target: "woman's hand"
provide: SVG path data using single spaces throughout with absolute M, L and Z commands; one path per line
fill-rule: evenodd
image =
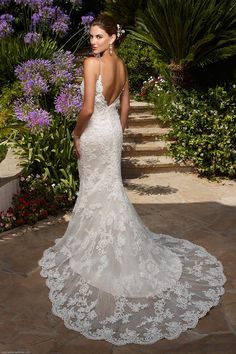
M 73 138 L 75 150 L 76 155 L 77 159 L 80 159 L 80 138 L 79 138 L 75 136 Z

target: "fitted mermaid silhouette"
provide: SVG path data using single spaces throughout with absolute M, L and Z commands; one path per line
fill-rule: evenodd
M 66 232 L 61 238 L 57 238 L 53 246 L 45 250 L 39 264 L 42 268 L 40 275 L 47 278 L 46 283 L 50 290 L 49 297 L 52 303 L 52 312 L 63 319 L 65 326 L 81 333 L 90 339 L 104 339 L 116 345 L 131 343 L 150 344 L 162 338 L 173 339 L 178 337 L 180 333 L 196 326 L 199 320 L 214 306 L 218 304 L 220 297 L 224 292 L 223 286 L 226 280 L 221 263 L 204 248 L 186 240 L 167 235 L 153 233 L 143 223 L 127 196 L 122 183 L 121 172 L 121 156 L 123 136 L 118 110 L 121 93 L 109 106 L 103 94 L 103 78 L 100 64 L 100 74 L 97 80 L 94 111 L 80 139 L 81 156 L 77 163 L 80 180 L 80 187 Z M 84 93 L 84 82 L 82 81 L 80 92 Z

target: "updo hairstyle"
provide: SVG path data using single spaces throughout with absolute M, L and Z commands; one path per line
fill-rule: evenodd
M 100 14 L 90 23 L 90 27 L 95 25 L 99 27 L 105 31 L 110 36 L 114 34 L 116 35 L 116 38 L 114 42 L 113 43 L 115 47 L 118 47 L 121 42 L 123 37 L 124 37 L 124 30 L 121 31 L 121 29 L 120 25 L 116 23 L 112 17 L 106 14 Z

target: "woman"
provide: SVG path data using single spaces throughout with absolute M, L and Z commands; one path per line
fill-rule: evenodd
M 127 71 L 123 62 L 116 54 L 114 48 L 117 38 L 117 28 L 112 18 L 105 15 L 99 15 L 90 25 L 90 39 L 95 57 L 84 60 L 84 80 L 81 85 L 83 96 L 83 106 L 73 132 L 80 179 L 80 187 L 70 221 L 64 236 L 55 240 L 55 245 L 44 251 L 43 256 L 39 263 L 42 268 L 40 275 L 48 278 L 46 283 L 50 290 L 49 297 L 52 302 L 52 312 L 63 319 L 66 327 L 75 330 L 92 339 L 104 339 L 116 345 L 129 343 L 150 344 L 162 338 L 173 339 L 178 337 L 180 333 L 196 326 L 199 319 L 207 313 L 211 307 L 217 305 L 224 290 L 223 286 L 226 280 L 221 263 L 202 247 L 185 240 L 162 234 L 155 234 L 145 226 L 127 196 L 123 187 L 121 176 L 121 156 L 123 132 L 127 123 L 129 107 L 129 87 Z

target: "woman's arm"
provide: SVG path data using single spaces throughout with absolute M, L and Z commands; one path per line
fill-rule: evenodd
M 98 60 L 94 57 L 89 57 L 84 60 L 83 66 L 84 68 L 84 93 L 83 104 L 77 120 L 76 125 L 72 133 L 72 135 L 78 138 L 81 136 L 88 123 L 88 122 L 92 115 L 94 110 L 95 93 L 96 87 L 96 68 L 98 71 Z
M 127 121 L 128 123 L 128 118 L 130 106 L 129 89 L 128 72 L 126 67 L 125 65 L 126 73 L 126 84 L 125 82 L 124 90 L 120 98 L 120 119 L 123 132 L 124 132 L 125 128 L 129 127 L 128 126 Z

